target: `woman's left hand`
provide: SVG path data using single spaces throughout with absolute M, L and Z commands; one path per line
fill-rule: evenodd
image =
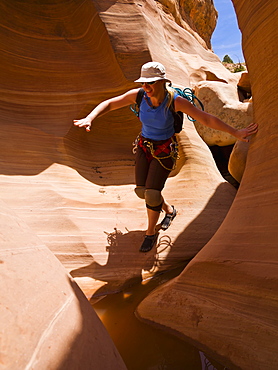
M 258 126 L 256 123 L 252 123 L 247 126 L 247 127 L 236 131 L 234 135 L 237 139 L 245 142 L 249 142 L 248 137 L 249 136 L 256 133 L 258 130 Z

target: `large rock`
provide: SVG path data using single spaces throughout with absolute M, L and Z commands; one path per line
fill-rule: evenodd
M 242 103 L 239 99 L 239 95 L 237 83 L 231 83 L 229 84 L 217 81 L 204 81 L 199 83 L 195 87 L 195 95 L 201 100 L 205 107 L 205 111 L 218 117 L 231 126 L 237 129 L 240 129 L 245 127 L 253 121 L 253 103 L 248 101 Z M 194 123 L 199 134 L 207 144 L 211 146 L 215 145 L 222 146 L 226 146 L 234 144 L 237 141 L 235 137 L 223 131 L 215 130 L 203 125 L 197 121 Z
M 126 369 L 126 368 L 106 330 L 87 300 L 77 285 L 65 271 L 63 267 L 49 250 L 20 218 L 15 215 L 1 200 L 0 205 L 1 236 L 0 253 L 1 276 L 0 283 L 0 315 L 1 369 L 96 369 Z
M 252 92 L 250 80 L 248 72 L 242 72 L 240 76 L 240 78 L 238 84 L 239 89 L 248 94 L 251 96 L 252 94 Z
M 278 182 L 276 173 L 273 169 L 277 167 L 277 158 L 276 111 L 277 91 L 275 87 L 278 72 L 275 63 L 277 51 L 276 45 L 277 35 L 277 4 L 275 0 L 263 1 L 259 0 L 247 1 L 233 0 L 243 36 L 243 48 L 248 67 L 254 100 L 254 121 L 259 124 L 259 132 L 251 141 L 245 170 L 238 193 L 228 214 L 218 231 L 178 278 L 150 295 L 139 307 L 139 313 L 142 317 L 189 337 L 198 343 L 200 347 L 220 358 L 230 368 L 259 370 L 264 369 L 274 370 L 277 366 L 278 357 L 277 352 L 278 335 L 277 314 L 278 306 L 277 302 L 278 272 L 277 268 L 278 218 L 278 196 L 277 192 Z
M 236 179 L 238 183 L 240 183 L 242 179 L 246 165 L 248 151 L 250 143 L 251 142 L 247 142 L 237 141 L 234 146 L 230 155 L 228 166 L 229 173 Z

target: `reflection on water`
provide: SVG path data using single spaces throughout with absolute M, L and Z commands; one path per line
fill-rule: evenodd
M 212 360 L 208 360 L 203 352 L 201 352 L 195 347 L 182 340 L 159 329 L 155 328 L 140 321 L 136 318 L 135 313 L 136 308 L 141 301 L 155 288 L 176 276 L 182 271 L 184 267 L 162 274 L 116 294 L 109 295 L 92 305 L 109 333 L 126 365 L 129 370 L 216 370 L 226 369 Z

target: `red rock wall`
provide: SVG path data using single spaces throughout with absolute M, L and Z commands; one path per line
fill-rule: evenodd
M 58 136 L 64 136 L 72 123 L 72 117 L 77 115 L 84 106 L 84 102 L 92 100 L 94 96 L 104 97 L 109 86 L 113 86 L 114 90 L 120 89 L 125 81 L 123 75 L 116 62 L 114 54 L 104 27 L 91 1 L 78 2 L 72 1 L 58 1 L 54 3 L 44 2 L 0 0 L 1 47 L 1 107 L 0 114 L 5 124 L 14 123 L 25 124 Z M 96 78 L 103 83 L 95 84 Z
M 191 27 L 194 30 L 199 34 L 206 43 L 207 47 L 211 49 L 211 37 L 214 30 L 216 26 L 217 18 L 217 12 L 214 6 L 213 1 L 193 0 L 180 0 L 179 3 L 180 5 L 179 9 L 182 16 L 187 22 Z
M 171 15 L 177 24 L 184 28 L 198 39 L 198 40 L 203 46 L 211 49 L 211 36 L 215 28 L 217 19 L 217 12 L 212 1 L 196 0 L 181 0 L 177 1 L 169 0 L 159 0 L 159 2 L 163 7 L 164 12 Z
M 125 91 L 139 74 L 141 64 L 151 59 L 162 61 L 175 85 L 193 86 L 204 80 L 235 84 L 236 78 L 222 66 L 218 58 L 191 33 L 182 28 L 154 1 L 75 1 L 41 2 L 0 0 L 1 45 L 0 164 L 1 172 L 0 193 L 5 202 L 29 227 L 74 276 L 89 299 L 95 293 L 104 294 L 129 281 L 184 262 L 195 255 L 213 237 L 176 283 L 178 288 L 167 289 L 170 298 L 165 310 L 140 310 L 143 317 L 151 314 L 164 325 L 172 327 L 231 360 L 244 366 L 243 351 L 260 367 L 265 359 L 270 367 L 276 359 L 272 351 L 276 338 L 273 333 L 275 304 L 273 293 L 276 283 L 274 271 L 277 214 L 275 166 L 276 162 L 275 107 L 274 70 L 269 55 L 276 52 L 273 42 L 276 29 L 273 25 L 275 14 L 273 1 L 237 4 L 240 22 L 244 35 L 244 46 L 253 89 L 256 121 L 260 124 L 260 132 L 252 142 L 243 181 L 230 213 L 215 236 L 234 198 L 235 190 L 221 178 L 208 149 L 197 134 L 192 123 L 186 122 L 184 132 L 179 136 L 181 160 L 177 170 L 169 180 L 164 194 L 178 209 L 179 217 L 160 241 L 157 251 L 147 255 L 139 255 L 138 248 L 142 240 L 146 224 L 145 206 L 133 193 L 133 167 L 132 142 L 140 128 L 137 120 L 127 108 L 97 119 L 90 134 L 72 126 L 72 120 L 84 115 L 103 99 Z M 12 258 L 6 262 L 7 273 L 1 283 L 7 285 L 20 261 Z M 28 285 L 24 302 L 19 308 L 27 307 L 33 286 Z M 8 238 L 4 253 L 13 253 L 14 243 Z M 19 275 L 13 283 L 18 289 L 26 283 Z M 8 235 L 14 231 L 4 222 L 1 227 Z M 5 332 L 3 337 L 14 340 L 18 333 L 11 330 L 11 337 Z M 16 242 L 24 247 L 24 235 L 20 234 Z M 31 321 L 26 328 L 27 336 L 33 334 Z M 175 323 L 176 312 L 180 312 L 183 318 Z M 231 335 L 223 337 L 223 328 L 228 328 Z M 27 258 L 20 268 L 25 268 L 31 262 Z M 11 299 L 9 304 L 18 309 L 18 303 Z M 35 279 L 32 270 L 24 276 Z M 47 284 L 52 281 L 52 274 L 46 276 Z M 38 255 L 39 266 L 44 265 Z M 259 352 L 266 342 L 267 348 Z M 56 308 L 60 305 L 50 300 Z M 61 287 L 66 283 L 62 277 Z

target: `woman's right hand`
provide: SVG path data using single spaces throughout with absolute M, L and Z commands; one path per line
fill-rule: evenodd
M 73 121 L 74 125 L 82 128 L 83 127 L 85 128 L 87 132 L 90 132 L 91 126 L 91 119 L 90 119 L 87 117 L 85 117 L 85 118 L 77 120 L 75 120 Z

